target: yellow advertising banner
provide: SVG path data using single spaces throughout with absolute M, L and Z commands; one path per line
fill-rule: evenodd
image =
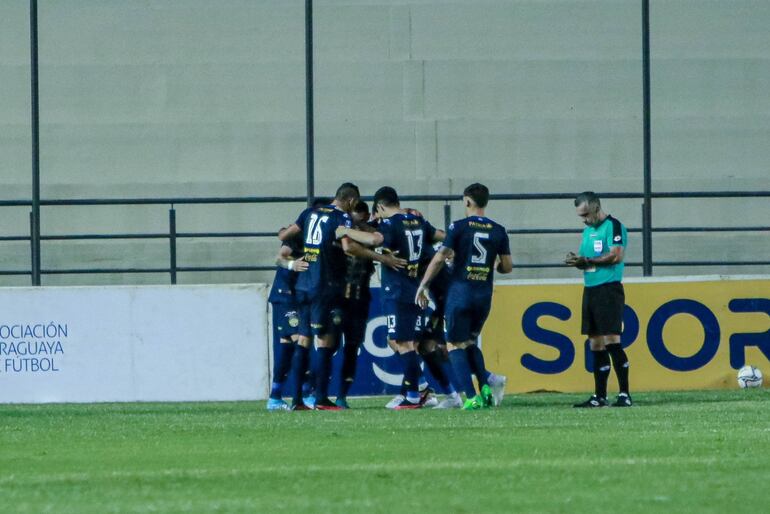
M 705 280 L 674 279 L 653 281 L 640 279 L 625 282 L 626 303 L 622 341 L 630 361 L 631 391 L 737 388 L 736 371 L 745 364 L 756 366 L 766 374 L 770 373 L 770 277 L 740 279 L 736 277 Z M 592 363 L 585 336 L 581 335 L 582 283 L 546 281 L 541 283 L 504 284 L 495 286 L 492 310 L 482 333 L 482 344 L 488 369 L 508 376 L 507 392 L 555 391 L 576 392 L 593 390 Z M 617 383 L 611 374 L 609 390 L 616 391 Z

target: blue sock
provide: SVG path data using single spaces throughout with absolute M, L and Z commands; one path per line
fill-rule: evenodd
M 446 360 L 442 360 L 441 365 L 445 375 L 448 379 L 448 386 L 445 391 L 446 394 L 451 394 L 456 392 L 456 387 L 457 381 L 455 377 L 451 362 L 447 358 Z
M 329 348 L 321 347 L 317 349 L 316 372 L 316 401 L 322 401 L 328 398 L 328 389 L 331 373 L 332 357 L 334 353 L 334 348 Z
M 286 379 L 291 368 L 295 344 L 293 343 L 286 343 L 280 342 L 275 349 L 273 373 L 273 380 L 271 388 L 270 398 L 277 399 L 281 399 L 282 386 Z
M 315 372 L 317 364 L 317 351 L 313 342 L 309 347 L 308 370 L 302 385 L 302 394 L 304 398 L 314 394 L 316 383 L 316 377 Z
M 467 355 L 465 351 L 460 349 L 449 351 L 449 357 L 454 371 L 456 382 L 462 392 L 464 392 L 468 399 L 472 398 L 477 394 L 473 384 L 471 376 L 471 370 L 469 364 Z
M 309 368 L 308 371 L 305 375 L 304 380 L 301 387 L 302 391 L 302 396 L 307 397 L 313 394 L 315 387 L 315 375 Z
M 410 351 L 399 355 L 401 355 L 402 363 L 404 363 L 404 385 L 406 386 L 407 392 L 406 397 L 410 400 L 419 400 L 419 392 L 418 387 L 421 371 L 418 357 L 416 351 Z
M 300 345 L 296 345 L 292 364 L 295 389 L 293 397 L 293 402 L 295 405 L 301 403 L 303 394 L 302 390 L 306 375 L 308 371 L 309 359 L 309 349 Z
M 488 373 L 485 367 L 484 357 L 480 348 L 476 344 L 472 344 L 465 349 L 470 367 L 477 379 L 480 389 L 483 385 L 487 385 L 487 381 Z
M 445 373 L 447 367 L 443 366 L 444 362 L 439 351 L 435 350 L 431 352 L 423 355 L 423 359 L 430 372 L 439 384 L 444 392 L 448 394 L 454 391 L 448 375 Z
M 353 384 L 356 372 L 359 344 L 349 343 L 346 341 L 343 347 L 343 360 L 338 398 L 346 398 L 350 388 Z

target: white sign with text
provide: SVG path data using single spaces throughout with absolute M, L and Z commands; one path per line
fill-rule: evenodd
M 267 287 L 261 284 L 249 285 L 182 286 L 53 287 L 0 289 L 0 403 L 252 400 L 266 398 L 269 386 L 268 357 Z

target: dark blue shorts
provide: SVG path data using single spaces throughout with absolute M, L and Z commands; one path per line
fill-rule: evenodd
M 339 333 L 342 327 L 343 319 L 343 312 L 341 304 L 341 295 L 335 294 L 323 294 L 314 296 L 302 291 L 296 291 L 297 310 L 299 315 L 298 335 L 306 337 L 324 336 L 330 333 L 335 335 Z
M 392 300 L 387 300 L 383 302 L 383 310 L 387 321 L 388 335 L 388 339 L 400 342 L 415 341 L 419 338 L 422 331 L 423 312 L 416 304 L 412 303 L 400 302 Z
M 277 329 L 280 339 L 289 339 L 298 332 L 299 320 L 298 312 L 294 303 L 272 303 L 272 319 L 273 325 Z
M 475 297 L 471 295 L 454 297 L 450 294 L 447 302 L 445 314 L 445 338 L 448 343 L 459 343 L 474 339 L 480 334 L 491 308 L 491 296 L 481 297 Z
M 343 320 L 342 329 L 345 340 L 345 344 L 352 343 L 361 343 L 364 341 L 368 320 L 370 299 L 368 297 L 359 299 L 343 299 Z

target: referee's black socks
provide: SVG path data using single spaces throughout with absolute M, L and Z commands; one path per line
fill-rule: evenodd
M 606 345 L 606 348 L 612 360 L 612 365 L 618 378 L 619 392 L 629 394 L 629 382 L 628 378 L 629 374 L 629 362 L 626 354 L 620 342 Z
M 592 350 L 594 362 L 593 363 L 593 371 L 595 382 L 595 395 L 600 398 L 606 399 L 607 395 L 607 384 L 610 371 L 610 358 L 608 350 L 604 350 L 596 351 Z

